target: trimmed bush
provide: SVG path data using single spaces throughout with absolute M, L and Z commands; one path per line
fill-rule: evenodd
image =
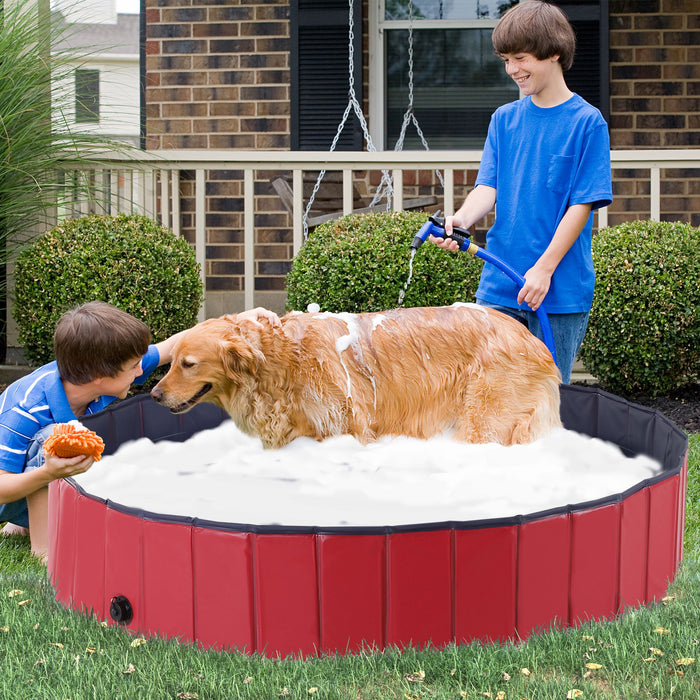
M 637 221 L 602 230 L 593 238 L 593 257 L 597 275 L 596 290 L 588 329 L 580 355 L 586 369 L 596 377 L 604 388 L 626 396 L 645 395 L 656 396 L 697 380 L 700 373 L 700 230 L 684 223 Z
M 416 212 L 388 212 L 375 214 L 351 215 L 317 226 L 294 260 L 287 278 L 287 309 L 306 310 L 308 304 L 317 303 L 322 311 L 355 313 L 390 309 L 399 306 L 399 296 L 409 276 L 410 244 L 420 228 L 427 220 L 427 214 Z M 483 262 L 466 253 L 452 253 L 444 251 L 428 242 L 418 250 L 414 260 L 412 281 L 405 294 L 403 307 L 450 305 L 458 301 L 473 301 Z
M 196 323 L 199 306 L 203 298 L 200 270 L 193 248 L 183 239 L 146 217 L 138 215 L 102 216 L 97 215 L 67 220 L 49 231 L 20 253 L 15 267 L 14 312 L 20 342 L 30 363 L 43 364 L 53 358 L 53 332 L 59 317 L 67 310 L 93 299 L 108 302 L 145 322 L 151 330 L 155 343 Z

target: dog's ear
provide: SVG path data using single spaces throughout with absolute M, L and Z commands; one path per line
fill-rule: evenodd
M 260 328 L 258 324 L 248 323 L 236 323 L 233 316 L 229 331 L 221 340 L 221 352 L 222 362 L 227 374 L 231 377 L 238 376 L 243 372 L 255 376 L 260 365 L 266 361 L 265 355 L 261 348 Z

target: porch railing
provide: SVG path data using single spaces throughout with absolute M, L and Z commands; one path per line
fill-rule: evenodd
M 246 309 L 254 305 L 255 177 L 256 171 L 291 171 L 293 198 L 292 226 L 294 255 L 303 244 L 303 219 L 306 203 L 303 197 L 303 173 L 324 169 L 342 173 L 343 212 L 352 212 L 354 174 L 363 171 L 389 171 L 392 176 L 394 193 L 392 208 L 401 211 L 404 197 L 403 172 L 411 170 L 440 170 L 444 184 L 442 209 L 449 214 L 462 202 L 455 202 L 455 171 L 477 170 L 482 151 L 327 152 L 162 150 L 138 153 L 138 159 L 119 153 L 103 157 L 99 166 L 73 166 L 67 162 L 65 169 L 65 184 L 74 188 L 76 195 L 69 206 L 59 211 L 59 216 L 75 216 L 95 211 L 110 213 L 138 212 L 158 220 L 177 234 L 181 234 L 181 209 L 180 180 L 183 172 L 194 173 L 194 244 L 197 258 L 205 275 L 206 263 L 206 191 L 207 173 L 216 170 L 241 171 L 243 175 L 244 300 Z M 660 220 L 662 215 L 661 173 L 666 169 L 686 169 L 696 181 L 700 172 L 700 149 L 614 150 L 611 154 L 613 172 L 627 169 L 648 174 L 649 219 Z M 604 209 L 598 212 L 598 227 L 608 225 L 608 210 Z M 90 187 L 82 187 L 81 183 L 89 182 Z

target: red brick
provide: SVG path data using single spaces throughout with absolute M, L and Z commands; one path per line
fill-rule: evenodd
M 255 104 L 255 114 L 258 116 L 290 116 L 290 106 L 289 102 L 259 102 Z
M 228 118 L 230 119 L 195 119 L 192 123 L 194 133 L 238 133 L 240 130 L 240 119 Z
M 611 44 L 614 38 L 615 46 L 655 46 L 661 44 L 661 37 L 659 32 L 653 31 L 621 31 L 611 30 Z
M 191 58 L 194 70 L 237 69 L 241 64 L 241 56 L 237 55 L 233 55 L 217 54 L 218 55 L 193 56 Z
M 255 71 L 239 70 L 227 70 L 223 71 L 208 71 L 208 83 L 211 85 L 233 85 L 254 84 L 257 76 Z
M 680 80 L 700 79 L 700 65 L 674 64 L 667 64 L 663 66 L 663 78 L 667 80 Z
M 255 147 L 264 150 L 288 150 L 290 146 L 289 128 L 288 125 L 284 132 L 275 134 L 257 134 L 255 138 Z
M 208 103 L 180 102 L 176 103 L 164 103 L 162 106 L 162 114 L 164 118 L 189 117 L 206 117 L 208 114 Z
M 255 19 L 258 20 L 285 19 L 289 19 L 289 5 L 287 0 L 280 0 L 277 5 L 272 4 L 268 5 L 258 5 L 255 9 Z
M 194 88 L 192 92 L 194 101 L 234 101 L 240 98 L 240 88 L 233 86 L 209 86 Z
M 680 29 L 684 27 L 685 21 L 684 15 L 656 14 L 651 15 L 645 14 L 638 14 L 633 17 L 633 25 L 635 29 L 643 30 L 648 29 Z
M 694 113 L 700 111 L 700 98 L 692 97 L 685 98 L 670 98 L 665 101 L 665 110 L 671 114 L 686 113 Z
M 635 61 L 642 63 L 662 63 L 666 62 L 675 63 L 681 63 L 687 61 L 687 50 L 684 48 L 674 48 L 664 47 L 662 48 L 641 48 L 635 49 Z
M 700 131 L 695 131 L 683 130 L 685 131 L 665 132 L 664 134 L 663 145 L 670 148 L 696 148 L 700 147 Z
M 214 149 L 225 149 L 229 148 L 240 149 L 246 149 L 250 150 L 255 148 L 255 135 L 251 134 L 229 134 L 225 135 L 215 134 L 208 137 L 208 147 Z
M 659 96 L 682 95 L 684 91 L 684 87 L 683 83 L 666 81 L 658 81 L 654 82 L 634 82 L 634 96 Z
M 169 87 L 167 88 L 147 88 L 147 101 L 158 102 L 175 102 L 192 101 L 192 90 L 189 88 L 177 88 Z
M 232 23 L 204 23 L 192 25 L 192 36 L 199 38 L 218 37 L 238 37 L 240 33 L 239 30 L 239 25 Z
M 213 117 L 248 116 L 254 116 L 256 113 L 256 104 L 251 102 L 230 102 L 220 101 L 209 103 L 209 115 Z
M 220 7 L 210 7 L 208 11 L 208 20 L 211 22 L 238 22 L 252 19 L 254 15 L 254 8 L 242 6 L 224 6 Z

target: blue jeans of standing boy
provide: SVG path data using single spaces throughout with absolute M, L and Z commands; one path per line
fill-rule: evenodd
M 53 432 L 54 424 L 52 423 L 42 428 L 35 434 L 28 447 L 24 471 L 30 471 L 43 465 L 45 460 L 43 446 L 45 439 L 49 437 Z M 0 505 L 0 523 L 9 522 L 22 527 L 28 528 L 29 524 L 27 502 L 25 497 L 18 500 L 7 504 Z
M 557 358 L 557 364 L 562 376 L 562 383 L 569 384 L 572 370 L 587 328 L 589 313 L 584 313 L 554 314 L 548 314 Z M 543 335 L 540 322 L 536 312 L 528 310 L 517 309 L 489 303 L 479 300 L 479 304 L 502 312 L 518 320 L 529 328 L 531 333 L 543 341 Z

